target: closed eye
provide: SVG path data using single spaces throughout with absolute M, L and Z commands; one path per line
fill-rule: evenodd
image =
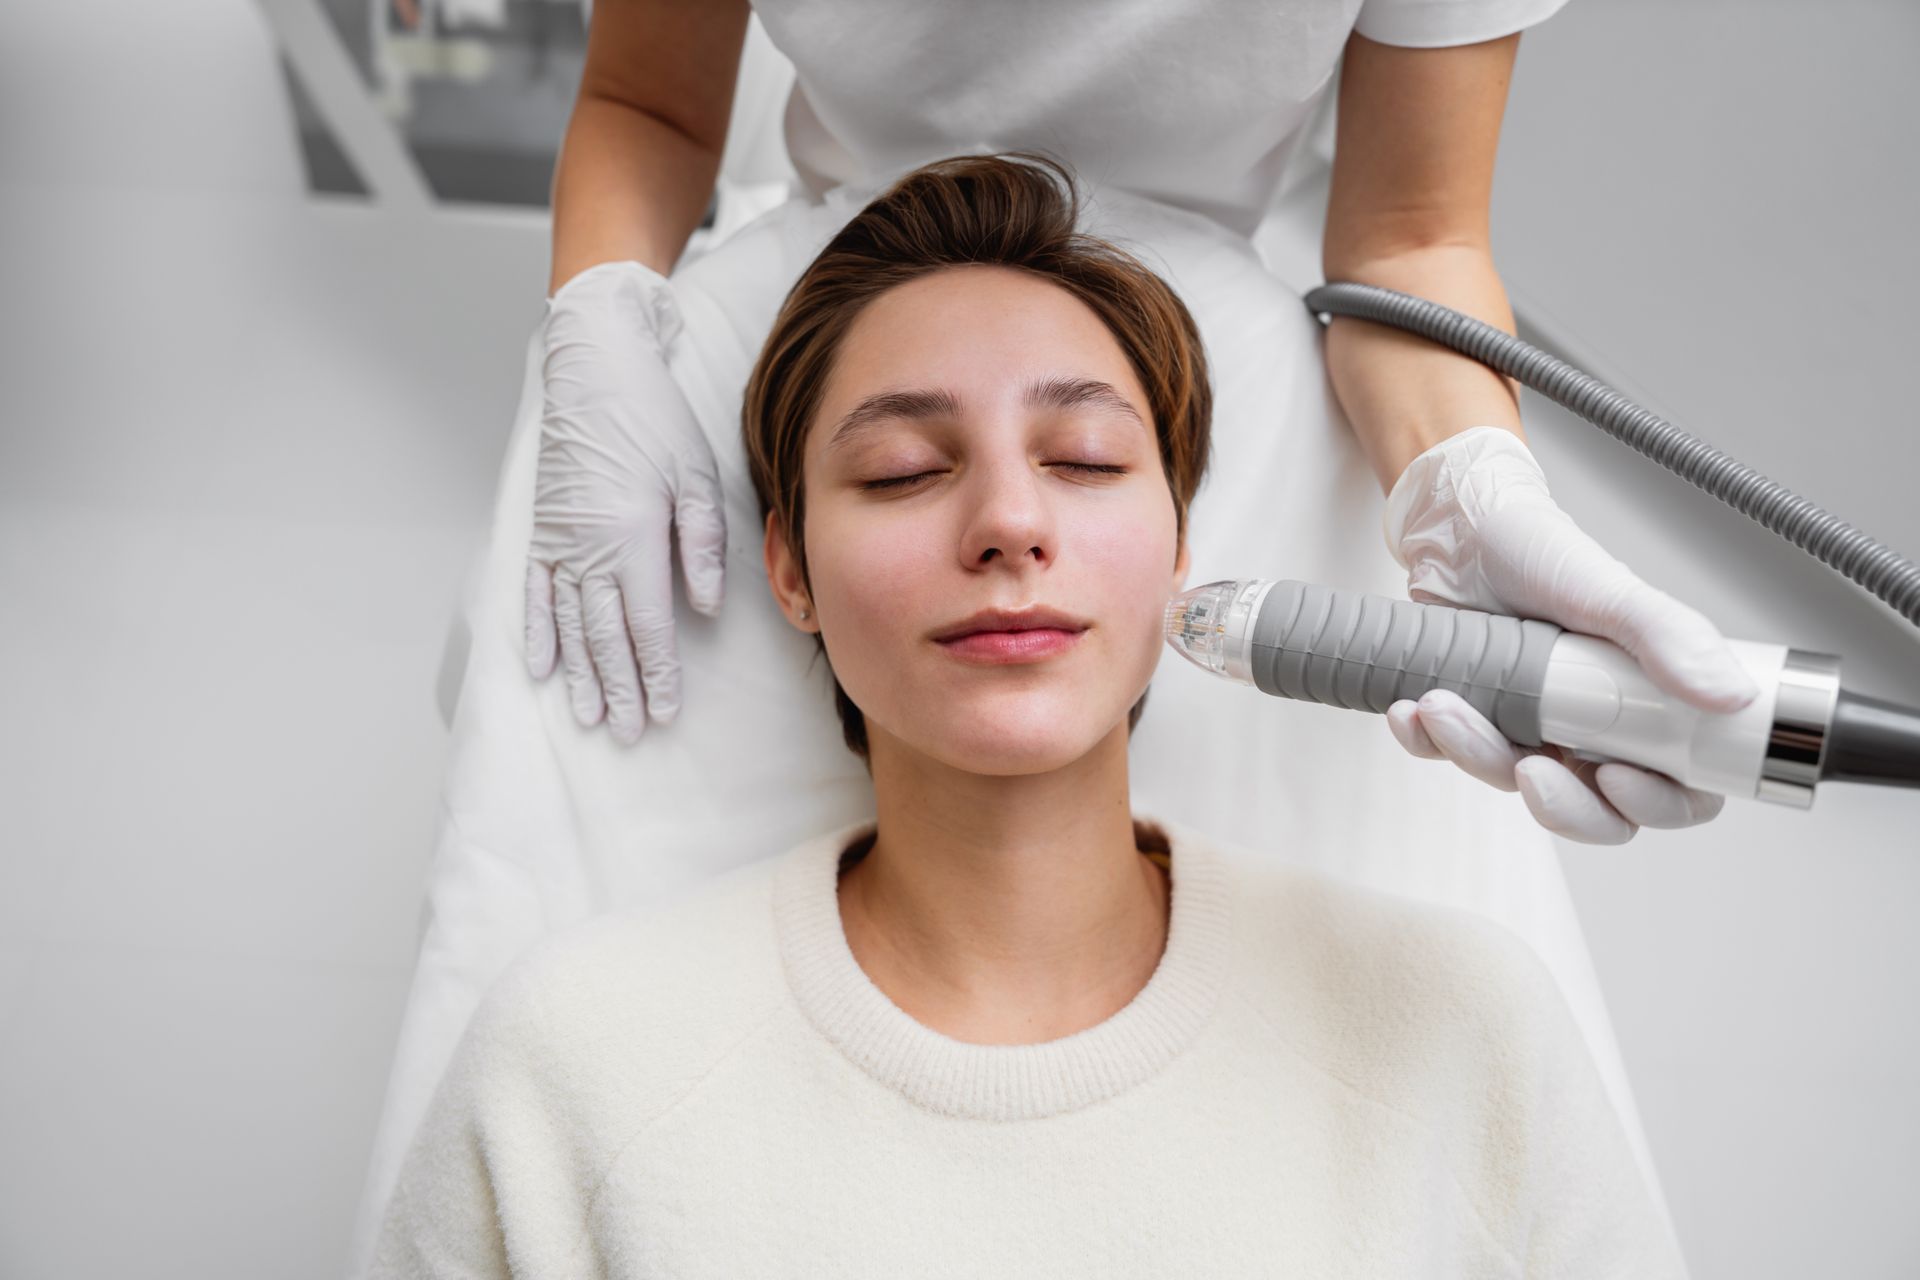
M 938 473 L 929 471 L 906 476 L 865 482 L 859 486 L 864 490 L 878 490 L 906 485 Z M 1111 474 L 1123 474 L 1128 470 L 1124 466 L 1108 464 L 1058 463 L 1049 465 L 1084 473 Z
M 930 472 L 923 472 L 915 475 L 865 482 L 859 486 L 864 490 L 875 490 L 889 488 L 908 484 L 936 473 Z

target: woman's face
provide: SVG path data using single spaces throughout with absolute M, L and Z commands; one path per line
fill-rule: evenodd
M 865 716 L 872 744 L 888 734 L 919 752 L 973 773 L 1012 775 L 1056 769 L 1077 760 L 1118 727 L 1151 678 L 1162 649 L 1164 605 L 1183 586 L 1188 566 L 1145 395 L 1120 345 L 1093 311 L 1061 287 L 1017 269 L 981 265 L 945 269 L 890 290 L 867 305 L 844 338 L 804 449 L 805 529 L 813 612 L 839 683 Z M 1081 627 L 1041 654 L 1008 653 L 1009 643 L 989 637 L 956 646 L 938 639 L 984 609 L 1024 611 L 1039 606 L 1059 610 Z M 769 519 L 766 552 L 773 589 L 796 626 L 803 593 L 797 568 Z

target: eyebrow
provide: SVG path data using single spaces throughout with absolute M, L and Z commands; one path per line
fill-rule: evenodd
M 962 407 L 956 394 L 944 389 L 911 389 L 881 392 L 866 397 L 839 421 L 825 447 L 828 452 L 842 447 L 883 422 L 959 417 Z M 1121 392 L 1105 381 L 1078 377 L 1057 376 L 1038 379 L 1026 386 L 1023 402 L 1030 407 L 1062 409 L 1089 407 L 1127 416 L 1144 429 L 1145 425 L 1136 409 Z

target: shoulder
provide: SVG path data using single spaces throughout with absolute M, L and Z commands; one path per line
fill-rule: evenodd
M 503 1255 L 515 1258 L 514 1273 L 558 1274 L 576 1240 L 600 1179 L 629 1142 L 683 1098 L 721 1061 L 752 1043 L 753 1030 L 771 1017 L 766 893 L 769 866 L 756 863 L 714 877 L 647 908 L 599 916 L 559 930 L 522 953 L 486 991 L 452 1057 L 406 1156 L 381 1234 L 379 1274 L 496 1274 Z
M 1685 1277 L 1684 1259 L 1559 981 L 1530 944 L 1506 926 L 1479 913 L 1366 888 L 1303 869 L 1248 866 L 1243 871 L 1247 908 L 1240 982 L 1276 1035 L 1356 1106 L 1382 1108 L 1423 1129 L 1488 1232 L 1532 1273 L 1592 1276 Z
M 1248 855 L 1234 859 L 1241 888 L 1238 971 L 1244 994 L 1298 1053 L 1357 1090 L 1423 1120 L 1456 1109 L 1463 1092 L 1505 1093 L 1545 1068 L 1546 1058 L 1580 1035 L 1555 976 L 1529 943 L 1499 922 L 1476 912 L 1372 889 L 1306 868 L 1265 864 Z
M 609 1015 L 622 1022 L 638 1017 L 657 1030 L 664 1015 L 703 1008 L 716 999 L 743 1011 L 763 1001 L 777 975 L 770 917 L 770 893 L 777 858 L 762 858 L 720 873 L 639 906 L 595 916 L 555 932 L 522 954 L 501 980 L 503 998 L 523 1004 L 523 1014 L 537 1014 L 550 1030 L 563 1031 L 589 1020 L 603 1028 Z
M 1476 912 L 1373 890 L 1305 869 L 1245 866 L 1238 986 L 1291 1058 L 1319 1076 L 1342 1103 L 1418 1126 L 1443 1159 L 1487 1230 L 1518 1256 L 1530 1248 L 1529 1233 L 1566 1244 L 1565 1257 L 1586 1257 L 1593 1265 L 1632 1256 L 1648 1265 L 1607 1274 L 1675 1275 L 1669 1232 L 1639 1173 L 1629 1140 L 1557 978 L 1529 943 L 1509 928 Z
M 780 977 L 772 934 L 769 893 L 775 859 L 763 858 L 711 877 L 647 904 L 589 918 L 552 933 L 520 954 L 488 989 L 468 1028 L 468 1051 L 544 1081 L 565 1079 L 579 1104 L 589 1108 L 604 1100 L 665 1106 L 779 1008 Z

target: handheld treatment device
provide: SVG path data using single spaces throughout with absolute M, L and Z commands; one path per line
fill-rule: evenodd
M 1920 712 L 1842 688 L 1837 657 L 1776 644 L 1728 639 L 1762 692 L 1737 713 L 1700 711 L 1657 688 L 1627 651 L 1601 638 L 1570 632 L 1548 621 L 1346 591 L 1296 581 L 1251 579 L 1216 581 L 1179 594 L 1166 607 L 1166 636 L 1170 646 L 1203 669 L 1274 695 L 1378 713 L 1436 687 L 1455 691 L 1519 746 L 1558 745 L 1579 759 L 1635 763 L 1702 790 L 1810 808 L 1816 783 L 1825 779 L 1920 788 Z M 1419 333 L 1531 386 L 1804 548 L 1920 624 L 1920 567 L 1555 358 L 1484 322 L 1424 300 L 1370 285 L 1327 284 L 1305 296 L 1314 313 L 1352 315 Z
M 1809 808 L 1817 781 L 1840 780 L 1920 787 L 1920 713 L 1841 688 L 1838 658 L 1781 645 L 1729 639 L 1729 644 L 1763 692 L 1737 713 L 1702 712 L 1657 688 L 1625 649 L 1599 638 L 1563 630 L 1553 623 L 1282 580 L 1239 579 L 1210 583 L 1176 595 L 1165 611 L 1168 643 L 1202 669 L 1273 695 L 1383 713 L 1393 702 L 1443 687 L 1461 695 L 1516 745 L 1558 744 L 1580 759 L 1623 761 L 1661 772 L 1697 789 Z

